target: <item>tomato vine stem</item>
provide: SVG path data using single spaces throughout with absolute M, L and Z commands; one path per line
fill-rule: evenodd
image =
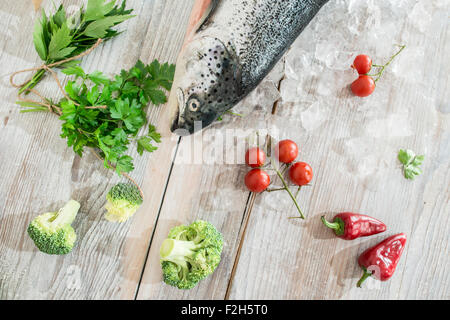
M 372 74 L 367 74 L 367 76 L 374 77 L 376 77 L 376 79 L 374 79 L 375 83 L 379 81 L 383 75 L 387 67 L 394 61 L 397 56 L 401 54 L 401 53 L 406 47 L 406 45 L 401 45 L 399 51 L 391 57 L 389 61 L 384 65 L 379 65 L 373 64 L 372 66 L 376 68 L 380 69 L 378 73 Z
M 275 170 L 278 176 L 282 182 L 283 186 L 284 186 L 284 190 L 286 190 L 292 199 L 300 215 L 301 220 L 302 219 L 305 219 L 305 217 L 300 207 L 296 198 L 296 196 L 294 196 L 282 174 L 279 169 L 275 168 Z M 298 192 L 297 190 L 297 196 L 298 194 L 299 190 Z

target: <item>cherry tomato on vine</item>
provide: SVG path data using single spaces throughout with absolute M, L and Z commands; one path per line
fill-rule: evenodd
M 289 171 L 290 178 L 293 183 L 299 186 L 303 186 L 309 184 L 313 178 L 313 171 L 310 165 L 306 163 L 302 162 L 298 162 L 293 165 L 292 166 Z
M 278 143 L 277 148 L 276 146 L 275 154 L 279 161 L 283 163 L 290 163 L 294 161 L 297 158 L 299 151 L 297 144 L 291 140 L 283 140 Z
M 352 83 L 351 88 L 353 94 L 359 97 L 366 97 L 371 95 L 374 91 L 376 87 L 375 81 L 370 76 L 364 75 L 360 75 L 359 78 Z
M 260 193 L 266 190 L 270 184 L 270 178 L 268 174 L 264 171 L 260 169 L 253 169 L 246 175 L 245 180 L 245 184 L 246 186 L 251 192 Z
M 369 73 L 372 68 L 372 60 L 369 56 L 365 55 L 358 55 L 355 59 L 353 64 L 353 68 L 361 75 L 364 75 Z
M 247 152 L 245 157 L 246 163 L 249 166 L 253 168 L 258 168 L 264 165 L 266 160 L 266 155 L 263 150 L 257 147 L 253 147 L 255 148 L 250 148 Z

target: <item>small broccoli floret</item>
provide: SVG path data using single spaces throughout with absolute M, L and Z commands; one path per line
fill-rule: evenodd
M 161 262 L 163 273 L 164 282 L 180 289 L 192 289 L 202 280 L 214 272 L 220 262 L 223 245 L 223 239 L 221 233 L 210 223 L 203 221 L 197 221 L 188 226 L 178 226 L 173 228 L 169 233 L 168 237 L 163 243 L 160 250 Z
M 35 218 L 29 225 L 27 231 L 31 239 L 32 239 L 39 250 L 45 253 L 53 255 L 63 255 L 72 251 L 77 236 L 71 225 L 77 215 L 80 205 L 77 201 L 70 200 L 64 207 L 57 212 L 52 212 L 43 214 Z
M 139 190 L 135 185 L 131 184 L 123 183 L 119 183 L 112 188 L 106 196 L 107 202 L 105 206 L 107 212 L 105 215 L 105 219 L 112 222 L 126 222 L 139 208 L 143 202 L 142 196 Z

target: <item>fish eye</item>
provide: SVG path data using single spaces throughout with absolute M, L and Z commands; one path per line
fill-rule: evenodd
M 200 107 L 200 102 L 196 99 L 195 98 L 191 99 L 188 103 L 188 107 L 190 111 L 194 112 L 198 111 Z

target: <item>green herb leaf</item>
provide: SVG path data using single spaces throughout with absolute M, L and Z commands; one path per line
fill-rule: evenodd
M 61 4 L 60 6 L 53 16 L 52 19 L 53 23 L 59 27 L 63 27 L 61 26 L 66 23 L 66 13 L 64 8 Z
M 170 65 L 166 63 L 162 65 L 156 60 L 155 60 L 147 68 L 152 77 L 152 80 L 167 90 L 170 90 L 172 85 L 175 71 L 175 65 Z
M 86 75 L 83 69 L 79 66 L 72 66 L 74 67 L 69 67 L 62 70 L 63 73 L 67 75 L 74 75 L 76 76 L 84 79 L 86 76 Z
M 33 39 L 35 47 L 36 50 L 40 58 L 45 61 L 47 58 L 47 46 L 45 42 L 44 33 L 44 31 L 45 25 L 44 20 L 39 21 L 38 19 L 35 24 L 33 35 Z M 45 13 L 42 14 L 45 15 Z
M 92 82 L 98 85 L 102 84 L 105 85 L 109 84 L 110 82 L 109 78 L 101 72 L 100 71 L 96 71 L 96 72 L 89 74 L 88 77 Z
M 137 140 L 138 145 L 137 147 L 137 151 L 142 157 L 144 150 L 151 153 L 157 150 L 158 148 L 152 145 L 152 139 L 148 137 L 142 137 Z
M 88 25 L 83 33 L 83 35 L 90 37 L 97 38 L 104 38 L 107 34 L 108 29 L 117 24 L 127 20 L 135 16 L 131 15 L 123 15 L 119 16 L 109 16 L 93 22 Z
M 128 156 L 122 156 L 117 162 L 116 167 L 116 171 L 118 174 L 122 174 L 124 172 L 126 173 L 130 172 L 134 170 L 133 159 L 132 157 Z
M 157 150 L 157 144 L 161 142 L 161 136 L 153 125 L 148 125 L 148 133 L 144 136 L 137 138 L 137 133 L 147 124 L 147 116 L 145 111 L 148 101 L 157 97 L 156 103 L 167 100 L 165 89 L 159 82 L 154 80 L 153 75 L 148 71 L 150 66 L 146 66 L 142 62 L 138 62 L 135 66 L 128 71 L 123 70 L 111 80 L 99 71 L 88 75 L 80 66 L 73 66 L 65 69 L 64 74 L 73 75 L 79 78 L 83 78 L 83 81 L 70 80 L 64 89 L 71 100 L 63 99 L 58 104 L 62 112 L 60 119 L 63 120 L 61 137 L 66 138 L 68 146 L 72 147 L 75 152 L 82 156 L 86 147 L 95 148 L 101 150 L 101 155 L 104 159 L 104 163 L 107 168 L 115 167 L 118 174 L 134 170 L 133 158 L 127 155 L 130 143 L 136 141 L 137 152 L 142 155 L 145 151 L 150 152 Z M 108 107 L 104 109 L 87 109 L 86 106 L 99 106 L 100 104 Z M 161 65 L 153 63 L 153 71 L 161 74 L 160 69 Z M 173 79 L 167 78 L 166 80 L 171 83 Z M 144 97 L 147 93 L 149 96 L 148 100 Z
M 409 165 L 413 160 L 415 156 L 415 154 L 413 151 L 409 150 L 405 150 L 401 149 L 399 152 L 398 157 L 399 161 L 403 164 L 405 165 Z
M 422 171 L 420 167 L 423 163 L 425 157 L 424 155 L 420 155 L 416 156 L 417 155 L 413 152 L 414 151 L 401 149 L 399 152 L 398 157 L 399 161 L 403 164 L 403 169 L 405 178 L 408 179 L 413 180 L 417 176 L 421 175 Z
M 156 131 L 156 127 L 150 124 L 149 126 L 149 130 L 148 137 L 149 137 L 153 140 L 158 143 L 161 143 L 161 134 L 160 134 Z
M 107 3 L 106 4 L 104 0 L 89 0 L 88 2 L 86 11 L 83 20 L 87 22 L 88 21 L 92 21 L 100 19 L 113 10 L 116 1 L 111 1 Z
M 82 7 L 74 16 L 67 18 L 65 9 L 61 4 L 54 14 L 48 17 L 43 9 L 41 19 L 35 25 L 33 35 L 33 40 L 36 51 L 41 59 L 48 65 L 81 54 L 95 45 L 101 37 L 105 42 L 121 33 L 113 29 L 113 27 L 132 17 L 131 13 L 133 9 L 125 10 L 126 1 L 122 1 L 121 5 L 114 5 L 118 1 L 96 0 L 88 0 L 88 4 L 86 10 Z M 37 85 L 43 78 L 42 70 L 38 70 L 29 82 L 25 83 L 19 90 L 19 93 L 27 93 L 27 89 L 31 89 Z M 62 69 L 75 66 L 78 62 L 71 61 L 54 67 Z
M 422 165 L 425 159 L 425 156 L 423 155 L 418 155 L 420 156 L 416 156 L 412 162 L 412 165 L 417 166 L 418 166 Z
M 52 34 L 48 50 L 49 54 L 48 55 L 51 60 L 61 59 L 66 57 L 76 49 L 76 47 L 68 47 L 72 40 L 71 32 L 66 23 L 65 23 Z
M 58 66 L 58 67 L 62 69 L 76 66 L 80 64 L 82 62 L 79 60 L 71 60 L 73 61 L 69 61 Z
M 156 131 L 156 127 L 152 125 L 149 125 L 149 132 L 147 136 L 140 137 L 137 141 L 137 150 L 138 152 L 142 157 L 144 150 L 150 153 L 151 153 L 157 150 L 158 148 L 152 144 L 152 142 L 161 143 L 161 135 Z

